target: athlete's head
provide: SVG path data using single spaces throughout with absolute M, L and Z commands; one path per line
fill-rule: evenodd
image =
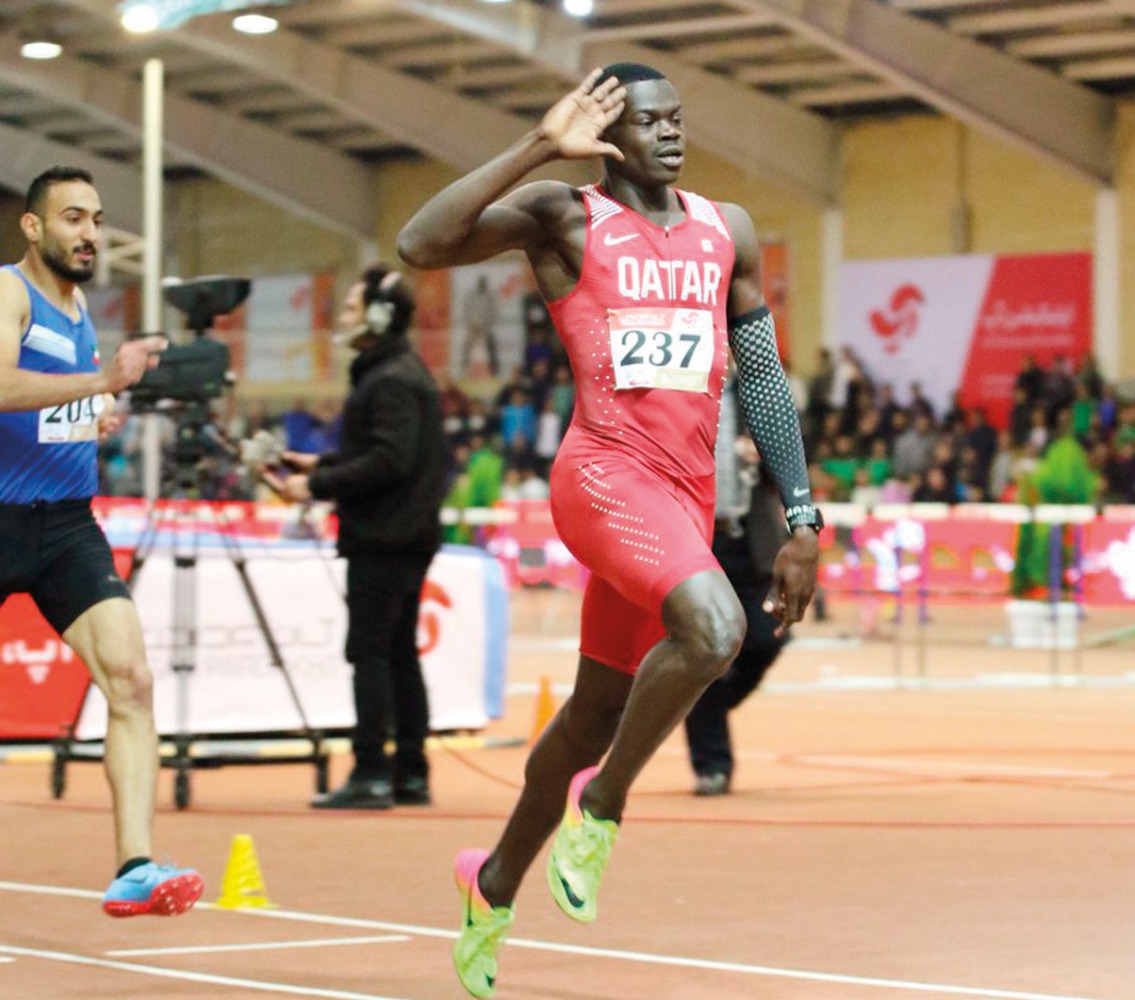
M 32 253 L 39 257 L 48 268 L 65 281 L 79 283 L 89 280 L 94 274 L 94 261 L 101 245 L 102 207 L 90 173 L 78 167 L 55 166 L 36 177 L 28 188 L 21 227 Z
M 415 307 L 414 299 L 404 276 L 386 264 L 378 263 L 367 268 L 348 291 L 340 314 L 339 323 L 347 342 L 357 349 L 362 349 L 380 337 L 406 335 Z
M 622 163 L 609 157 L 606 167 L 636 182 L 646 184 L 667 184 L 677 180 L 684 160 L 685 135 L 681 104 L 674 88 L 667 78 L 657 69 L 638 63 L 617 63 L 603 68 L 599 82 L 614 76 L 626 90 L 624 109 L 618 120 L 606 130 L 604 138 L 622 150 L 625 159 Z

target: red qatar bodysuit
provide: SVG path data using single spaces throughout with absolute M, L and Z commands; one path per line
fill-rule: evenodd
M 711 551 L 715 491 L 713 455 L 728 353 L 726 309 L 734 258 L 734 241 L 716 204 L 690 192 L 676 191 L 687 212 L 682 222 L 666 227 L 655 225 L 592 185 L 582 190 L 588 222 L 581 274 L 574 290 L 548 307 L 569 356 L 576 384 L 575 412 L 551 473 L 551 510 L 561 540 L 592 573 L 584 595 L 580 653 L 632 674 L 647 651 L 663 636 L 661 601 L 678 584 L 698 572 L 720 568 Z

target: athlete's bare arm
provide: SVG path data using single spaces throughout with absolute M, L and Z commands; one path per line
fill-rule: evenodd
M 94 373 L 48 374 L 28 371 L 18 368 L 21 341 L 28 324 L 31 307 L 26 287 L 18 276 L 8 271 L 0 271 L 0 411 L 24 411 L 62 404 L 104 393 L 117 393 L 140 379 L 147 369 L 157 365 L 157 353 L 167 345 L 164 337 L 155 336 L 125 342 L 105 369 Z
M 397 248 L 401 258 L 412 266 L 425 269 L 447 267 L 480 261 L 507 250 L 524 250 L 535 263 L 549 247 L 554 253 L 572 226 L 579 206 L 569 185 L 553 181 L 535 182 L 505 194 L 535 168 L 558 159 L 584 159 L 603 156 L 623 157 L 618 149 L 600 137 L 622 111 L 625 91 L 613 77 L 596 86 L 601 70 L 596 70 L 549 110 L 539 126 L 492 160 L 463 177 L 427 202 L 399 233 Z
M 819 553 L 818 536 L 811 527 L 800 527 L 794 530 L 780 550 L 774 562 L 772 584 L 763 606 L 778 619 L 780 633 L 802 618 L 815 589 Z M 728 309 L 730 318 L 741 317 L 765 304 L 760 288 L 759 247 L 752 221 L 747 211 L 735 205 L 726 204 L 722 207 L 734 239 L 735 262 L 730 284 Z M 783 484 L 777 483 L 783 497 Z
M 746 210 L 735 204 L 722 203 L 721 207 L 733 238 L 735 253 L 735 260 L 729 288 L 728 313 L 729 318 L 740 316 L 763 305 L 764 301 L 760 286 L 759 255 L 759 245 L 750 215 Z

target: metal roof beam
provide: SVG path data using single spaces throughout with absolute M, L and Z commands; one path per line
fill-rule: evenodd
M 1108 98 L 1037 67 L 1026 64 L 927 21 L 873 0 L 736 0 L 755 10 L 775 14 L 784 27 L 799 33 L 940 110 L 976 128 L 1018 144 L 1097 183 L 1111 184 L 1114 168 L 1115 105 Z M 1116 0 L 1124 5 L 1135 4 L 1135 0 Z
M 142 231 L 141 176 L 139 171 L 69 144 L 63 144 L 26 130 L 0 123 L 0 185 L 21 196 L 36 176 L 54 164 L 63 164 L 85 168 L 93 174 L 107 218 L 120 227 L 138 232 Z
M 164 144 L 175 156 L 290 211 L 355 237 L 372 238 L 375 206 L 375 186 L 369 169 L 342 153 L 327 149 L 323 144 L 295 138 L 258 123 L 167 92 L 164 98 L 165 131 Z M 13 32 L 0 33 L 0 79 L 39 93 L 66 107 L 80 109 L 94 119 L 136 136 L 141 136 L 141 86 L 134 79 L 65 55 L 44 64 L 18 57 L 19 37 Z

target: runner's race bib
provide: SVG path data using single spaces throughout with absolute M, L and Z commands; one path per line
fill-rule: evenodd
M 98 418 L 104 408 L 104 399 L 100 394 L 68 403 L 46 407 L 39 411 L 38 430 L 38 442 L 42 444 L 62 444 L 98 440 Z
M 714 333 L 712 312 L 702 309 L 633 307 L 608 311 L 608 324 L 616 389 L 658 388 L 701 393 L 708 392 L 708 377 L 714 361 Z

